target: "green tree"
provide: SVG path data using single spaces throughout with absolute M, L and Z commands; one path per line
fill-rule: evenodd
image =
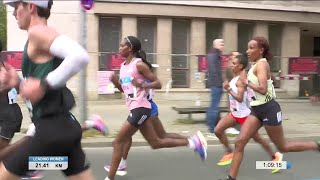
M 2 3 L 0 1 L 0 40 L 2 43 L 4 51 L 5 49 L 6 51 L 7 45 L 7 19 L 6 6 Z

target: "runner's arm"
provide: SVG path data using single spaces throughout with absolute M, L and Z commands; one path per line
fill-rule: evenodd
M 41 27 L 37 28 L 33 28 L 29 33 L 29 40 L 37 49 L 37 51 L 43 52 L 47 52 L 53 56 L 59 58 L 63 60 L 62 62 L 56 69 L 49 73 L 45 80 L 49 87 L 55 89 L 64 86 L 69 79 L 76 74 L 82 70 L 84 70 L 89 61 L 89 56 L 86 50 L 78 43 L 65 35 L 61 35 L 51 28 L 47 27 Z
M 149 89 L 161 89 L 162 86 L 160 81 L 155 74 L 150 69 L 146 64 L 142 62 L 138 62 L 137 64 L 137 68 L 140 74 L 141 74 L 147 79 L 151 81 L 150 83 L 146 83 L 144 82 L 140 83 L 140 87 L 146 88 Z
M 268 87 L 267 86 L 267 78 L 268 74 L 269 66 L 267 62 L 259 62 L 256 67 L 257 76 L 259 84 L 257 85 L 250 82 L 248 82 L 248 86 L 256 92 L 260 93 L 258 94 L 266 95 Z
M 46 79 L 49 85 L 49 87 L 54 88 L 58 88 L 65 85 L 68 80 L 73 76 L 78 73 L 82 70 L 84 70 L 87 65 L 89 61 L 89 56 L 87 52 L 81 45 L 67 37 L 68 36 L 60 35 L 53 42 L 50 47 L 49 52 L 53 55 L 62 59 L 63 59 L 62 63 L 53 71 L 49 73 Z
M 115 85 L 115 87 L 119 89 L 119 91 L 123 92 L 122 86 L 121 85 L 119 81 L 119 76 L 118 76 L 114 74 L 113 74 L 110 79 L 113 84 Z
M 240 77 L 236 84 L 238 91 L 238 93 L 235 92 L 231 89 L 228 90 L 229 94 L 233 96 L 235 100 L 241 103 L 242 101 L 243 103 L 243 99 L 244 93 L 246 89 L 246 87 L 244 82 Z

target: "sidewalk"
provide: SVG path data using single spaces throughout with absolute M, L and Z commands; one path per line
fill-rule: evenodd
M 285 136 L 290 139 L 297 139 L 312 140 L 320 138 L 320 121 L 319 114 L 320 104 L 312 105 L 306 100 L 288 100 L 280 99 L 279 102 L 283 112 L 283 125 Z M 88 101 L 88 115 L 93 114 L 98 114 L 104 119 L 109 129 L 109 135 L 105 137 L 99 135 L 94 137 L 82 138 L 83 146 L 88 147 L 101 147 L 110 146 L 113 140 L 124 121 L 126 120 L 129 113 L 124 104 L 124 100 L 97 101 Z M 199 130 L 205 134 L 207 130 L 204 119 L 205 119 L 205 114 L 197 114 L 193 115 L 194 121 L 186 120 L 187 116 L 185 115 L 179 115 L 170 108 L 174 106 L 192 106 L 196 103 L 192 101 L 156 101 L 159 107 L 159 116 L 167 132 L 172 132 L 179 133 L 183 135 L 189 136 Z M 140 146 L 147 145 L 147 143 L 139 132 L 133 136 L 133 145 Z M 28 112 L 24 104 L 20 103 L 25 118 L 22 124 L 22 129 L 26 129 L 30 123 Z M 207 138 L 209 144 L 219 144 L 218 139 Z M 17 133 L 12 141 L 18 140 L 25 135 L 22 133 Z M 267 138 L 265 131 L 262 127 L 259 132 Z M 73 111 L 76 116 L 78 116 L 78 109 L 75 108 Z M 206 105 L 210 102 L 202 102 L 202 105 Z M 232 143 L 236 137 L 230 137 Z

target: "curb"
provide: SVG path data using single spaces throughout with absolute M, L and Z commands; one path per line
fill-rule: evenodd
M 110 138 L 102 138 L 99 140 L 94 140 L 94 142 L 90 140 L 90 138 L 86 139 L 83 139 L 82 142 L 82 146 L 85 147 L 93 148 L 93 147 L 97 148 L 102 147 L 112 147 L 112 142 Z M 307 136 L 299 135 L 291 135 L 285 138 L 289 141 L 312 141 L 319 140 L 320 138 L 320 134 L 316 134 L 318 135 L 305 135 Z M 133 140 L 132 145 L 134 147 L 138 147 L 149 146 L 149 145 L 145 140 L 141 139 L 137 140 Z M 221 144 L 218 139 L 208 138 L 207 137 L 207 141 L 208 145 L 219 145 Z M 234 137 L 228 137 L 229 139 L 230 144 L 234 144 L 236 138 Z M 263 135 L 263 138 L 267 140 L 271 143 L 269 138 L 267 135 Z M 249 144 L 255 144 L 255 143 L 252 139 L 251 141 L 250 139 Z

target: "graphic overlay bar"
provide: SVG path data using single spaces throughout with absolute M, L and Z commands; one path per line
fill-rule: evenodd
M 256 161 L 256 169 L 290 169 L 291 167 L 291 163 L 287 161 L 273 162 L 275 161 Z
M 29 170 L 64 170 L 68 168 L 68 157 L 66 156 L 29 156 L 29 159 L 28 164 Z

